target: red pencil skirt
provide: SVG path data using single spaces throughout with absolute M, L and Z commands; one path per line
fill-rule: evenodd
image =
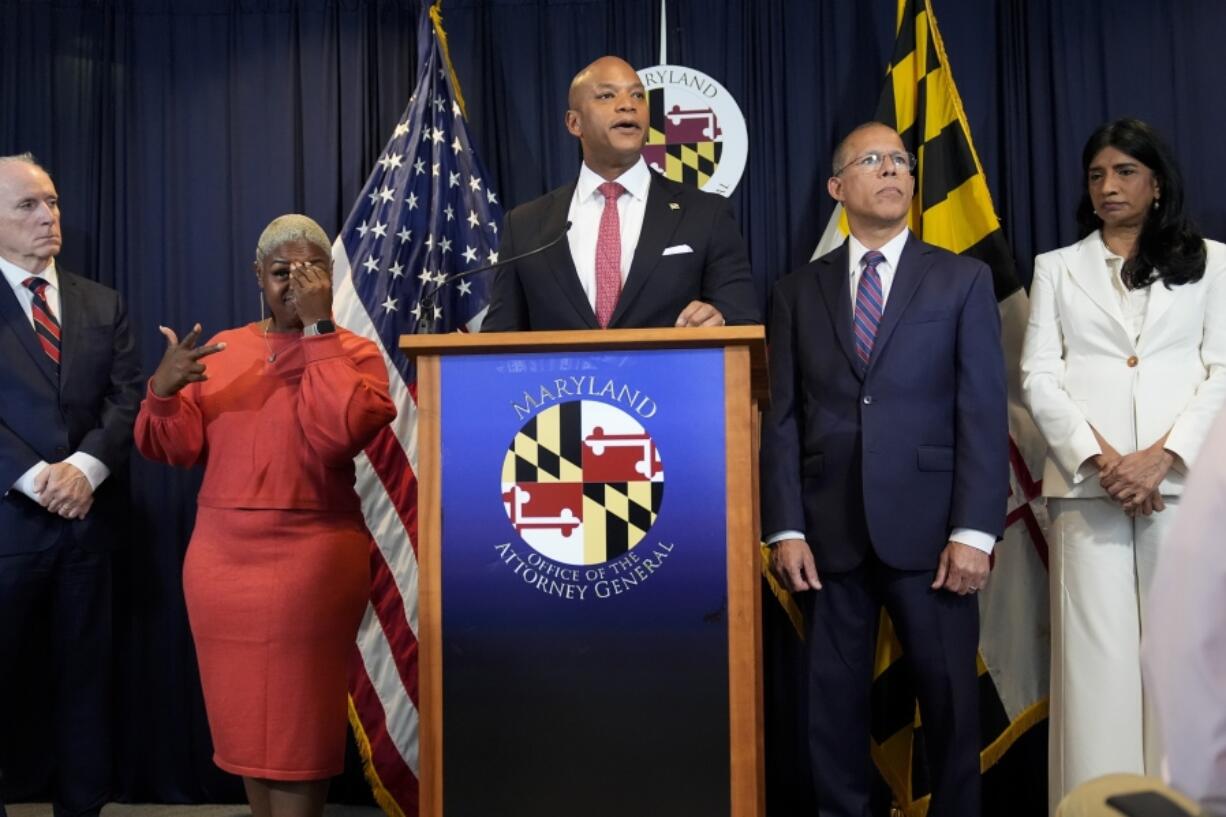
M 320 780 L 343 772 L 347 717 L 347 666 L 370 591 L 369 534 L 358 514 L 311 511 L 200 508 L 183 569 L 184 590 L 217 765 L 230 773 L 249 777 L 289 781 Z

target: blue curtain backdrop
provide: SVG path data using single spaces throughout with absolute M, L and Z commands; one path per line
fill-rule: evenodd
M 116 287 L 127 298 L 149 373 L 161 355 L 160 323 L 182 330 L 197 320 L 210 332 L 258 318 L 259 308 L 251 263 L 256 236 L 272 216 L 305 211 L 332 232 L 339 227 L 412 91 L 417 2 L 410 0 L 0 0 L 0 154 L 31 150 L 51 170 L 63 199 L 65 235 L 61 265 Z M 1210 237 L 1226 237 L 1226 163 L 1214 161 L 1226 129 L 1219 33 L 1226 30 L 1226 4 L 1211 0 L 932 0 L 995 201 L 1025 281 L 1035 254 L 1073 241 L 1081 143 L 1097 123 L 1123 115 L 1139 116 L 1165 131 L 1185 165 L 1190 210 Z M 810 256 L 832 208 L 824 189 L 830 152 L 838 137 L 874 112 L 892 42 L 896 0 L 669 0 L 668 60 L 715 76 L 739 101 L 749 123 L 749 162 L 733 201 L 746 236 L 762 302 L 774 280 Z M 578 67 L 607 52 L 643 67 L 659 61 L 659 0 L 447 0 L 443 17 L 475 136 L 504 203 L 514 206 L 574 177 L 579 151 L 561 124 L 568 81 Z M 136 801 L 214 801 L 240 798 L 235 782 L 214 769 L 178 578 L 199 478 L 138 460 L 131 470 L 136 513 L 117 571 L 116 795 Z M 8 787 L 35 792 L 45 779 L 44 723 L 1 723 L 29 740 L 22 768 L 10 771 Z M 771 761 L 773 814 L 793 813 L 783 802 L 804 788 L 782 750 Z M 785 679 L 774 678 L 768 708 L 795 694 Z M 362 783 L 352 774 L 340 788 L 361 797 Z M 777 745 L 786 721 L 772 721 Z

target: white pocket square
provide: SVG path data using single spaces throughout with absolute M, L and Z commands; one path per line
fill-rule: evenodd
M 692 248 L 687 244 L 680 244 L 665 248 L 662 253 L 662 256 L 679 255 L 693 252 Z

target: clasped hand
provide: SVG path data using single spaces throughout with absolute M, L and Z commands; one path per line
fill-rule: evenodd
M 50 463 L 34 477 L 32 489 L 40 504 L 50 512 L 67 519 L 83 519 L 93 505 L 93 488 L 87 478 L 77 467 L 67 462 Z
M 203 329 L 198 322 L 189 333 L 180 341 L 174 331 L 167 327 L 159 326 L 159 331 L 167 340 L 167 346 L 162 359 L 152 377 L 150 386 L 154 394 L 160 397 L 167 397 L 178 392 L 189 383 L 207 380 L 206 368 L 201 359 L 224 349 L 227 344 L 221 343 L 198 347 L 194 346 Z
M 1159 446 L 1153 446 L 1124 456 L 1110 450 L 1095 459 L 1099 469 L 1100 483 L 1112 500 L 1119 504 L 1129 516 L 1142 515 L 1146 516 L 1165 510 L 1165 504 L 1158 489 L 1174 461 L 1174 455 Z

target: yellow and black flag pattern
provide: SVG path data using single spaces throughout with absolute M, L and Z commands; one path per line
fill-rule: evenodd
M 907 148 L 917 156 L 917 191 L 910 218 L 911 231 L 928 243 L 985 261 L 993 271 L 998 302 L 1021 288 L 1009 248 L 992 203 L 987 180 L 972 143 L 968 121 L 956 89 L 929 0 L 899 0 L 898 31 L 885 85 L 877 108 L 876 119 L 896 129 Z
M 715 138 L 718 132 L 715 112 L 711 110 L 681 110 L 675 106 L 673 110 L 665 112 L 666 97 L 664 88 L 648 90 L 649 128 L 643 155 L 648 164 L 656 167 L 669 179 L 703 187 L 716 172 L 723 152 L 723 143 Z
M 564 482 L 579 483 L 583 482 L 582 451 L 579 404 L 573 403 L 559 407 L 556 411 L 546 411 L 530 419 L 515 436 L 503 466 L 502 482 L 535 483 Z
M 663 482 L 588 482 L 583 485 L 584 505 L 584 531 L 589 557 L 586 564 L 594 564 L 612 560 L 625 553 L 642 540 L 657 518 L 663 491 Z
M 1009 247 L 993 206 L 987 180 L 972 143 L 968 121 L 959 96 L 929 0 L 899 0 L 895 47 L 876 114 L 877 120 L 896 128 L 907 148 L 917 156 L 917 192 L 909 218 L 911 231 L 928 243 L 980 259 L 991 267 L 998 301 L 1003 301 L 1021 289 Z M 887 616 L 883 613 L 874 671 L 872 745 L 874 760 L 907 817 L 925 816 L 930 793 L 923 741 L 915 739 L 923 733 L 914 693 L 901 659 L 901 650 Z M 1045 708 L 1033 709 L 1025 719 L 1011 719 L 982 657 L 978 660 L 981 724 L 981 768 L 988 769 L 1022 732 L 1045 714 Z

